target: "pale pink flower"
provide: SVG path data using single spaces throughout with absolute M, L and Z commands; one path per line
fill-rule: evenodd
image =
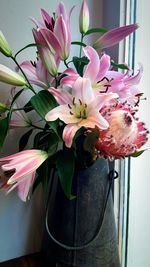
M 5 179 L 4 180 L 3 185 L 0 187 L 8 189 L 8 193 L 16 187 L 18 187 L 18 193 L 20 198 L 25 201 L 27 196 L 29 192 L 30 187 L 32 186 L 35 179 L 35 172 L 38 167 L 48 158 L 48 154 L 45 151 L 33 149 L 32 150 L 28 150 L 22 151 L 12 155 L 6 157 L 0 158 L 1 166 L 1 170 L 3 171 Z
M 46 42 L 45 38 L 44 38 L 42 33 L 41 32 L 41 31 L 33 29 L 33 33 L 35 40 L 38 45 L 38 50 L 39 56 L 44 66 L 49 73 L 52 77 L 57 75 L 57 71 L 60 61 L 58 56 L 53 50 L 50 44 Z
M 99 39 L 94 42 L 93 47 L 96 49 L 102 49 L 106 48 L 111 47 L 117 44 L 121 41 L 126 37 L 135 31 L 138 27 L 138 25 L 136 24 L 132 24 L 128 25 L 112 29 L 102 35 Z
M 142 76 L 143 69 L 141 65 L 136 75 L 132 75 L 130 71 L 128 71 L 124 74 L 117 71 L 115 71 L 111 70 L 110 60 L 110 56 L 106 55 L 108 54 L 103 54 L 100 59 L 98 53 L 92 47 L 88 46 L 85 48 L 83 48 L 85 55 L 89 60 L 88 64 L 85 68 L 83 73 L 83 77 L 86 78 L 90 79 L 92 87 L 96 94 L 102 93 L 109 92 L 117 93 L 119 96 L 120 102 L 128 101 L 129 103 L 133 105 L 137 102 L 138 98 L 138 95 L 141 93 L 138 87 L 138 85 Z M 72 87 L 74 83 L 79 76 L 79 74 L 75 71 L 73 69 L 69 68 L 69 69 L 65 70 L 64 74 L 68 75 L 61 80 L 61 84 L 63 85 Z
M 37 26 L 38 27 L 36 31 L 41 33 L 47 44 L 47 48 L 48 46 L 53 53 L 54 51 L 58 55 L 61 60 L 65 60 L 68 58 L 70 50 L 71 44 L 70 20 L 70 18 L 72 11 L 74 7 L 72 7 L 68 16 L 66 13 L 65 7 L 63 3 L 60 3 L 57 8 L 55 16 L 56 16 L 56 20 L 55 21 L 44 11 L 46 13 L 42 13 L 42 16 L 44 20 L 45 21 L 41 23 L 33 19 L 33 20 Z
M 53 80 L 53 79 L 49 74 L 47 70 L 43 64 L 42 63 L 41 59 L 38 59 L 37 62 L 27 61 L 22 62 L 21 67 L 25 73 L 30 83 L 38 86 L 44 89 L 48 89 L 50 85 Z
M 79 20 L 79 24 L 80 32 L 82 33 L 86 33 L 88 31 L 89 25 L 89 19 L 90 21 L 89 13 L 89 9 L 86 1 L 84 0 L 83 0 L 82 5 L 80 11 Z
M 54 88 L 50 89 L 50 92 L 53 93 L 57 100 L 60 105 L 49 112 L 47 114 L 45 118 L 48 121 L 53 121 L 59 118 L 59 119 L 67 124 L 64 129 L 63 134 L 63 139 L 67 147 L 71 147 L 74 135 L 81 127 L 90 128 L 95 128 L 95 126 L 101 129 L 105 129 L 109 127 L 108 123 L 99 112 L 100 108 L 108 101 L 112 99 L 117 97 L 117 95 L 112 93 L 100 95 L 95 98 L 95 96 L 92 88 L 89 79 L 79 77 L 75 82 L 72 89 L 72 93 L 65 92 L 61 89 L 56 89 Z
M 98 152 L 99 156 L 111 159 L 115 159 L 122 158 L 128 156 L 137 151 L 146 143 L 147 139 L 147 134 L 148 132 L 143 123 L 138 120 L 135 116 L 135 110 L 130 109 L 130 106 L 120 105 L 112 106 L 108 108 L 104 108 L 101 112 L 104 118 L 108 121 L 109 125 L 109 129 L 99 131 L 99 138 L 96 144 L 96 148 Z

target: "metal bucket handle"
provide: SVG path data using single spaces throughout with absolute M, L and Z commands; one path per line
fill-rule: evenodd
M 48 217 L 49 213 L 48 210 L 48 206 L 47 204 L 46 215 L 46 229 L 50 237 L 56 244 L 65 249 L 70 250 L 79 250 L 84 249 L 91 245 L 92 245 L 93 242 L 95 242 L 99 235 L 101 231 L 101 229 L 103 222 L 107 205 L 111 189 L 112 183 L 114 179 L 118 178 L 118 174 L 115 170 L 111 170 L 108 175 L 109 179 L 108 178 L 109 185 L 106 198 L 103 206 L 102 213 L 101 212 L 99 227 L 93 238 L 88 242 L 81 246 L 70 246 L 65 244 L 61 242 L 56 239 L 55 238 L 52 234 L 49 228 L 48 223 Z

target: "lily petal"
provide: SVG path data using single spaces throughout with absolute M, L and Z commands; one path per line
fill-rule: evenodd
M 86 56 L 89 60 L 89 62 L 85 69 L 84 76 L 84 78 L 87 78 L 91 80 L 91 82 L 95 81 L 96 78 L 99 71 L 100 64 L 99 57 L 96 51 L 92 47 L 88 46 L 85 48 L 83 48 L 83 50 Z
M 75 99 L 79 100 L 79 99 L 84 103 L 88 104 L 95 98 L 93 89 L 92 89 L 90 80 L 85 78 L 79 77 L 75 82 L 72 89 L 72 94 L 75 98 Z
M 62 105 L 60 106 L 59 106 L 53 109 L 49 112 L 46 114 L 45 119 L 48 121 L 54 121 L 59 118 L 61 120 L 65 122 L 66 124 L 75 123 L 79 122 L 81 119 L 77 118 L 73 115 L 70 114 L 70 110 L 68 106 L 69 105 Z
M 48 91 L 53 94 L 53 95 L 56 99 L 57 102 L 61 105 L 67 104 L 71 104 L 72 102 L 72 98 L 71 94 L 66 91 L 65 91 L 61 89 L 56 89 L 53 87 L 51 87 Z
M 65 126 L 63 133 L 63 140 L 65 141 L 65 145 L 70 148 L 72 144 L 73 140 L 74 137 L 77 131 L 79 130 L 80 126 L 79 126 L 75 124 L 69 124 Z
M 23 181 L 19 182 L 17 186 L 18 190 L 18 195 L 21 200 L 25 202 L 27 198 L 29 191 L 31 187 L 32 186 L 35 179 L 35 172 L 32 172 L 34 173 L 28 175 L 28 177 L 25 177 L 25 179 Z

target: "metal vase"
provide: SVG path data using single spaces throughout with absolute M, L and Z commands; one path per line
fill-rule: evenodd
M 69 267 L 120 267 L 119 263 L 118 248 L 113 206 L 112 192 L 108 193 L 110 183 L 109 178 L 109 166 L 107 160 L 102 159 L 98 159 L 93 165 L 86 169 L 77 173 L 78 174 L 74 177 L 73 186 L 73 192 L 76 196 L 74 200 L 69 200 L 65 197 L 60 185 L 59 180 L 56 175 L 51 186 L 50 198 L 49 198 L 47 214 L 47 229 L 50 239 L 49 238 L 48 261 L 50 266 Z M 108 196 L 108 202 L 105 201 Z

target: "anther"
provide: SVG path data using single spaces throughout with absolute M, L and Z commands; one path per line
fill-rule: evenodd
M 69 103 L 68 106 L 71 110 L 72 108 Z

